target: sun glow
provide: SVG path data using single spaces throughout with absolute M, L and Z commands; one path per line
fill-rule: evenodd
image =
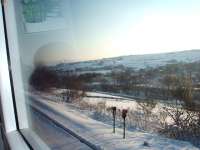
M 177 50 L 182 50 L 195 49 L 200 48 L 200 44 L 199 40 L 200 34 L 200 16 L 168 16 L 151 15 L 145 16 L 142 21 L 136 25 L 132 26 L 130 25 L 123 34 L 113 35 L 111 40 L 106 45 L 108 46 L 107 49 L 112 49 L 114 54 L 117 51 L 124 54 L 142 54 L 152 52 L 150 53 L 164 52 Z

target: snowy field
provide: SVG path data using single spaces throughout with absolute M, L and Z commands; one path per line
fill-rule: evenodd
M 87 92 L 87 96 L 88 95 L 92 97 L 84 97 L 83 100 L 92 104 L 98 104 L 100 102 L 105 102 L 107 107 L 109 107 L 116 106 L 117 108 L 124 109 L 129 109 L 136 110 L 139 106 L 137 102 L 133 99 L 125 98 L 118 96 L 114 96 L 106 94 L 91 92 Z
M 136 100 L 128 98 L 121 97 L 119 96 L 115 96 L 106 94 L 91 92 L 89 92 L 86 94 L 92 96 L 90 97 L 84 97 L 83 100 L 84 101 L 91 104 L 96 105 L 97 105 L 102 102 L 105 103 L 105 104 L 107 108 L 115 106 L 116 107 L 121 110 L 123 109 L 127 109 L 133 111 L 140 111 L 142 108 L 140 104 Z M 157 102 L 154 108 L 151 110 L 152 114 L 156 115 L 160 115 L 158 114 L 163 111 L 163 107 L 168 107 L 164 104 L 159 102 Z M 166 117 L 166 119 L 165 121 L 169 124 L 173 123 L 172 122 L 172 119 L 171 121 L 170 117 Z
M 71 130 L 75 133 L 88 141 L 93 144 L 102 149 L 115 150 L 127 150 L 131 149 L 136 150 L 136 149 L 141 150 L 145 149 L 156 150 L 195 150 L 199 149 L 195 147 L 188 142 L 186 142 L 165 138 L 156 134 L 152 134 L 138 130 L 127 130 L 126 133 L 127 134 L 126 139 L 122 139 L 122 129 L 117 127 L 115 135 L 112 132 L 112 126 L 104 122 L 93 119 L 86 113 L 79 110 L 71 104 L 56 102 L 54 97 L 51 95 L 43 95 L 32 95 L 32 106 L 36 108 L 47 115 L 55 120 L 62 125 L 62 126 Z M 103 94 L 88 93 L 89 96 L 94 96 L 111 97 L 109 98 L 98 98 L 86 97 L 82 100 L 92 103 L 97 103 L 100 101 L 106 101 L 106 106 L 112 106 L 114 105 L 118 107 L 136 109 L 138 104 L 134 101 L 128 100 L 129 99 L 124 100 L 120 100 L 119 101 L 120 97 Z M 154 112 L 158 111 L 160 106 L 156 106 Z M 144 146 L 143 143 L 148 142 L 150 146 Z
M 59 64 L 56 66 L 56 70 L 64 71 L 69 70 L 81 69 L 82 71 L 78 72 L 81 73 L 95 73 L 93 72 L 100 73 L 105 73 L 111 71 L 111 69 L 106 69 L 107 67 L 109 68 L 113 68 L 119 66 L 121 66 L 133 68 L 137 70 L 138 69 L 149 67 L 155 67 L 162 66 L 168 64 L 170 64 L 176 62 L 186 62 L 186 63 L 198 61 L 200 60 L 200 51 L 198 50 L 193 50 L 189 51 L 185 51 L 170 53 L 157 54 L 137 55 L 124 56 L 111 58 L 107 58 L 96 60 L 87 61 L 71 63 L 63 63 Z

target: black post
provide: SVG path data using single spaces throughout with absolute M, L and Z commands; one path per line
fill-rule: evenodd
M 113 133 L 115 133 L 115 124 L 116 112 L 116 107 L 112 107 L 113 115 Z
M 113 116 L 113 133 L 115 133 L 115 116 Z
M 127 109 L 123 109 L 122 111 L 123 125 L 124 126 L 123 137 L 125 140 L 125 129 L 126 125 L 125 127 L 126 124 L 125 123 L 126 119 L 125 121 L 127 114 L 128 110 Z
M 125 118 L 123 118 L 124 120 L 124 128 L 123 135 L 123 139 L 125 139 Z

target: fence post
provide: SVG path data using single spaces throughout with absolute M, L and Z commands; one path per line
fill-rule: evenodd
M 116 107 L 112 107 L 113 119 L 113 133 L 115 133 L 115 124 L 116 112 Z
M 125 140 L 125 132 L 126 124 L 125 123 L 128 110 L 127 109 L 123 109 L 122 111 L 123 125 L 123 137 Z

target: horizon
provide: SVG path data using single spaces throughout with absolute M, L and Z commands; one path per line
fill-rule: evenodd
M 58 63 L 47 64 L 47 65 L 52 66 L 62 64 L 71 64 L 76 63 L 87 62 L 101 60 L 108 59 L 112 59 L 121 57 L 136 56 L 152 55 L 160 55 L 164 54 L 177 53 L 181 53 L 188 52 L 199 51 L 200 53 L 200 49 L 190 49 L 192 50 L 187 50 L 173 51 L 165 52 L 155 53 L 139 54 L 127 55 L 123 55 L 112 57 L 107 57 L 95 59 L 87 60 L 78 61 L 80 60 L 75 61 L 77 60 L 69 61 L 62 61 Z

